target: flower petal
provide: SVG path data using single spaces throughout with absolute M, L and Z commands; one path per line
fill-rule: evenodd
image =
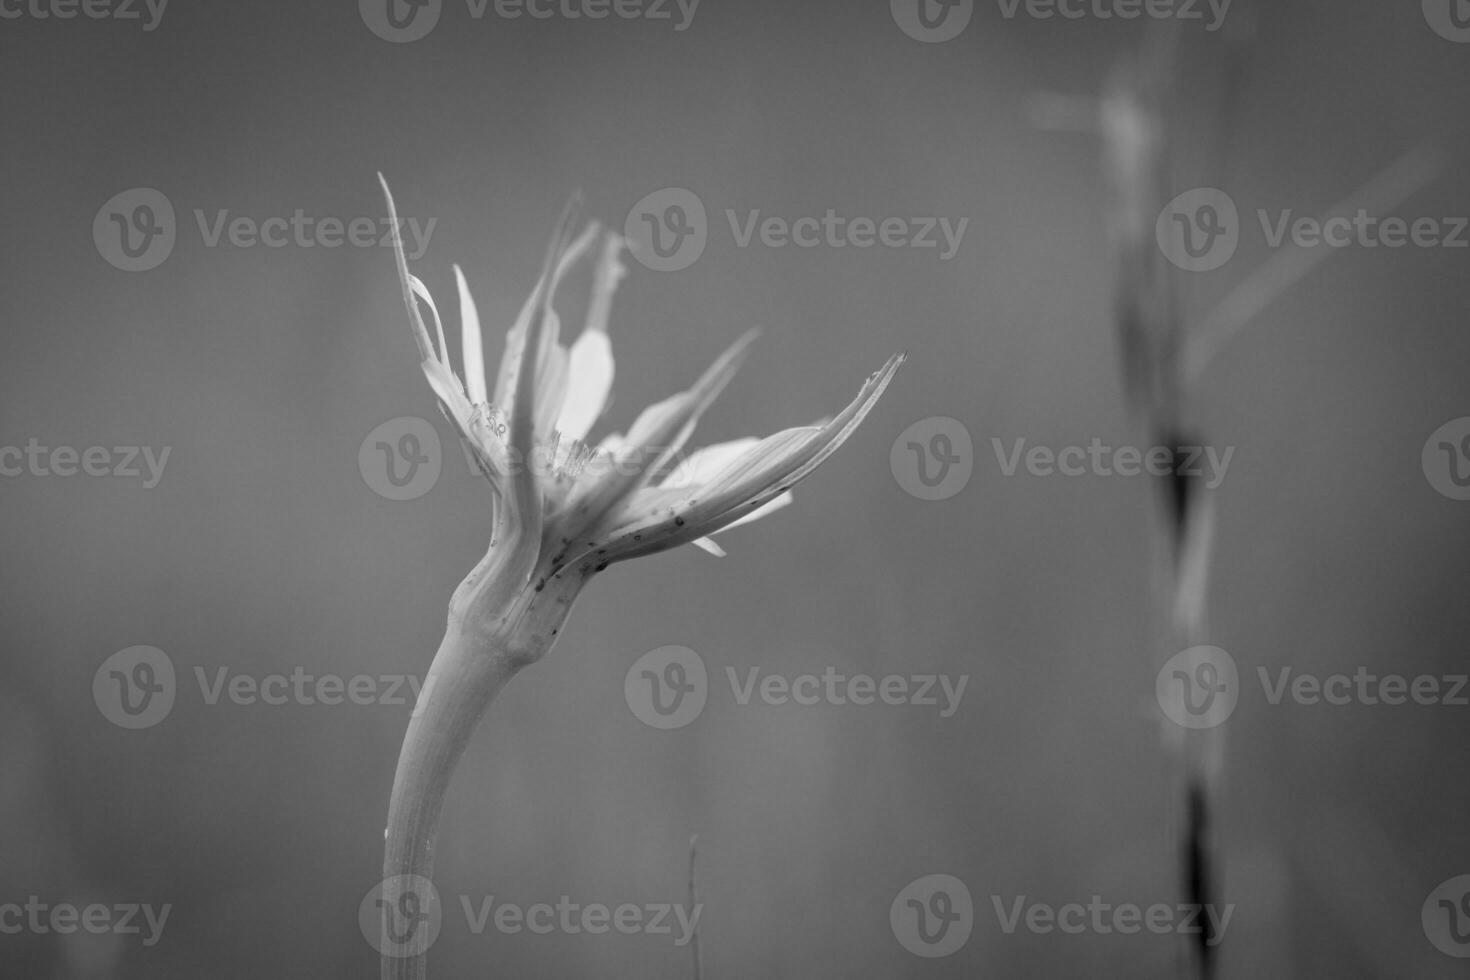
M 380 172 L 378 176 L 385 196 L 392 233 L 395 261 L 405 304 L 408 310 L 415 341 L 420 353 L 421 360 L 428 361 L 435 358 L 432 344 L 415 299 L 402 242 L 400 224 L 393 197 L 384 177 Z
M 786 491 L 755 510 L 722 527 L 717 533 L 723 533 L 737 527 L 763 518 L 791 504 L 794 500 L 794 496 L 790 491 Z
M 521 360 L 522 344 L 538 304 L 537 293 L 534 288 L 524 304 L 512 328 L 507 332 L 505 348 L 497 375 L 494 405 L 508 410 L 514 399 L 513 382 Z M 550 276 L 550 288 L 552 301 L 559 281 L 577 260 L 589 249 L 598 227 L 594 222 L 569 245 L 563 244 Z M 575 197 L 563 212 L 562 223 L 568 223 L 579 202 Z M 538 364 L 546 352 L 538 349 Z M 546 278 L 547 270 L 543 269 L 542 279 Z M 550 339 L 555 342 L 555 334 Z
M 543 343 L 554 316 L 551 305 L 555 274 L 566 251 L 569 232 L 574 216 L 574 209 L 570 204 L 561 217 L 545 260 L 542 273 L 532 294 L 534 311 L 522 330 L 512 330 L 511 337 L 519 333 L 518 358 L 508 383 L 512 400 L 510 408 L 509 441 L 513 465 L 510 480 L 513 512 L 509 519 L 522 521 L 526 527 L 539 529 L 542 523 L 542 500 L 532 461 L 536 443 L 536 427 L 537 375 Z M 512 341 L 508 336 L 508 351 Z
M 570 439 L 582 440 L 605 408 L 614 377 L 614 363 L 607 331 L 612 299 L 619 282 L 627 272 L 618 259 L 624 239 L 610 232 L 606 237 L 596 271 L 585 328 L 570 350 L 568 389 L 555 428 Z
M 565 399 L 555 424 L 556 429 L 569 438 L 582 440 L 603 411 L 613 382 L 614 365 L 609 338 L 606 333 L 589 329 L 582 333 L 571 349 L 569 355 L 569 381 Z
M 463 366 L 467 392 L 472 403 L 479 405 L 488 402 L 481 328 L 478 312 L 461 268 L 456 264 L 454 268 L 459 292 Z
M 417 276 L 409 275 L 410 287 L 415 296 L 423 301 L 429 308 L 433 316 L 437 342 L 436 355 L 439 360 L 447 366 L 449 365 L 449 356 L 441 319 L 435 303 L 427 287 Z
M 798 427 L 767 437 L 700 488 L 644 490 L 625 502 L 619 516 L 604 523 L 588 537 L 604 539 L 598 549 L 609 562 L 653 553 L 709 535 L 764 507 L 814 470 L 856 430 L 886 388 L 906 355 L 895 355 L 866 382 L 858 396 L 834 420 L 820 427 Z
M 707 537 L 698 538 L 690 543 L 714 556 L 721 558 L 726 557 L 726 553 L 723 548 L 711 539 Z
M 675 454 L 687 439 L 701 414 L 723 389 L 742 363 L 758 332 L 750 330 L 716 360 L 690 389 L 647 408 L 638 417 L 614 456 L 614 463 L 609 472 L 598 472 L 574 491 L 567 505 L 563 537 L 579 539 L 586 529 L 609 513 L 619 503 L 647 484 L 662 463 Z M 558 556 L 558 563 L 567 556 Z
M 661 482 L 659 486 L 668 488 L 699 485 L 706 482 L 736 459 L 740 457 L 760 441 L 754 437 L 746 437 L 703 447 L 691 454 Z

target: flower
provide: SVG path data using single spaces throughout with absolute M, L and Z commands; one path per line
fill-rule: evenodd
M 700 448 L 664 476 L 688 440 L 698 420 L 735 374 L 756 335 L 749 331 L 719 357 L 690 388 L 643 410 L 625 435 L 613 434 L 594 447 L 583 441 L 605 408 L 615 372 L 607 329 L 612 297 L 626 270 L 619 261 L 623 239 L 592 224 L 572 241 L 573 208 L 563 214 L 537 283 L 506 338 L 504 354 L 491 391 L 486 380 L 480 319 L 463 273 L 457 267 L 464 379 L 452 369 L 439 312 L 426 286 L 408 271 L 392 195 L 382 182 L 393 226 L 397 270 L 426 379 L 491 485 L 497 511 L 492 548 L 502 538 L 524 553 L 514 564 L 543 587 L 547 579 L 575 567 L 588 574 L 615 562 L 691 543 L 719 555 L 724 553 L 708 536 L 769 514 L 791 502 L 790 488 L 814 470 L 854 432 L 886 388 L 906 355 L 893 355 L 843 411 L 830 420 L 779 432 L 763 439 L 745 438 Z M 585 328 L 570 349 L 559 342 L 560 322 L 552 303 L 563 275 L 592 249 L 600 235 L 601 241 Z M 419 304 L 431 313 L 434 333 L 430 335 Z

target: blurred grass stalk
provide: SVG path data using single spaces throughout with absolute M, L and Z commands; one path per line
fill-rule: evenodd
M 1032 119 L 1040 128 L 1090 132 L 1100 139 L 1108 239 L 1117 265 L 1114 310 L 1125 396 L 1152 445 L 1173 450 L 1175 465 L 1154 496 L 1151 559 L 1153 673 L 1178 652 L 1209 642 L 1208 576 L 1214 544 L 1215 507 L 1201 475 L 1183 472 L 1188 448 L 1207 444 L 1188 422 L 1189 395 L 1208 365 L 1264 308 L 1338 249 L 1287 244 L 1235 285 L 1207 315 L 1190 325 L 1175 287 L 1175 274 L 1156 242 L 1155 225 L 1161 208 L 1180 188 L 1171 185 L 1185 149 L 1180 114 L 1167 100 L 1185 88 L 1180 70 L 1178 24 L 1153 24 L 1138 51 L 1117 66 L 1096 103 L 1048 95 L 1032 101 Z M 1169 823 L 1178 846 L 1180 887 L 1186 903 L 1218 907 L 1223 890 L 1223 871 L 1215 831 L 1226 753 L 1224 725 L 1191 729 L 1175 724 L 1160 712 L 1160 738 L 1178 784 Z M 1320 216 L 1321 222 L 1365 209 L 1381 215 L 1433 180 L 1445 166 L 1439 152 L 1423 145 L 1404 154 L 1368 182 Z M 1254 25 L 1240 17 L 1226 34 L 1215 111 L 1193 113 L 1213 122 L 1204 158 L 1223 168 L 1244 51 Z M 1182 975 L 1209 980 L 1218 974 L 1219 938 L 1211 934 L 1211 917 L 1200 917 L 1207 925 L 1181 949 Z M 1170 714 L 1182 718 L 1188 692 L 1183 684 L 1168 688 L 1178 702 Z

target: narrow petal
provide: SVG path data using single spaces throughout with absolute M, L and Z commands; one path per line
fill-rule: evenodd
M 627 270 L 620 260 L 621 253 L 626 241 L 617 233 L 609 233 L 605 238 L 603 251 L 598 262 L 585 328 L 587 332 L 606 334 L 608 327 L 612 301 L 619 283 L 627 275 Z
M 473 404 L 486 404 L 488 400 L 485 376 L 485 370 L 481 326 L 476 306 L 461 268 L 456 264 L 454 268 L 459 292 L 463 367 L 468 396 Z
M 571 439 L 582 440 L 605 408 L 613 381 L 614 365 L 607 329 L 612 299 L 618 283 L 626 273 L 619 260 L 623 239 L 610 232 L 605 238 L 603 250 L 598 262 L 585 327 L 569 353 L 569 374 L 566 395 L 554 427 Z
M 555 424 L 556 429 L 569 438 L 582 440 L 602 413 L 613 381 L 614 365 L 609 338 L 605 332 L 586 329 L 572 346 L 569 355 L 569 375 L 566 396 Z
M 584 530 L 646 484 L 662 464 L 682 447 L 701 414 L 726 386 L 744 360 L 758 332 L 750 330 L 729 348 L 690 389 L 645 409 L 636 420 L 617 452 L 611 472 L 601 472 L 574 492 L 568 504 L 563 536 L 574 539 L 581 537 Z
M 409 275 L 410 287 L 415 296 L 426 304 L 429 308 L 433 317 L 437 344 L 435 353 L 438 359 L 447 366 L 450 362 L 442 324 L 442 320 L 430 292 L 425 284 L 415 276 Z
M 755 510 L 722 527 L 717 533 L 723 533 L 737 527 L 763 518 L 791 504 L 794 500 L 794 496 L 790 491 L 786 491 Z
M 791 492 L 787 491 L 754 511 L 719 529 L 716 533 L 722 534 L 736 527 L 762 518 L 792 503 L 794 498 Z M 722 547 L 709 536 L 694 539 L 691 544 L 717 557 L 726 557 L 726 553 Z
M 556 343 L 546 352 L 538 376 L 538 391 L 536 403 L 536 426 L 537 438 L 542 441 L 549 440 L 555 431 L 557 415 L 565 401 L 569 382 L 568 352 L 564 346 Z M 548 321 L 556 321 L 555 311 L 551 309 L 548 313 Z
M 538 355 L 552 315 L 550 306 L 555 272 L 566 249 L 569 231 L 574 214 L 570 205 L 563 213 L 544 262 L 542 274 L 532 295 L 536 308 L 521 335 L 518 361 L 510 381 L 512 400 L 510 409 L 509 442 L 513 464 L 511 484 L 514 512 L 510 519 L 523 521 L 526 527 L 539 529 L 542 522 L 542 501 L 532 462 L 534 458 Z
M 384 193 L 389 214 L 396 266 L 400 280 L 405 305 L 409 313 L 415 341 L 422 361 L 434 359 L 433 346 L 415 300 L 412 279 L 408 269 L 402 241 L 400 225 L 393 197 L 384 177 L 379 173 L 379 179 Z
M 674 487 L 702 485 L 757 444 L 759 440 L 753 437 L 746 437 L 703 447 L 691 454 L 661 482 L 660 487 Z
M 461 437 L 498 494 L 503 488 L 507 468 L 503 438 L 491 430 L 448 365 L 447 350 L 441 360 L 424 322 L 418 305 L 420 300 L 427 304 L 434 316 L 437 335 L 442 346 L 442 323 L 431 295 L 422 282 L 409 273 L 402 245 L 395 205 L 385 180 L 379 175 L 387 201 L 395 249 L 395 260 L 416 343 L 421 356 L 421 366 L 427 380 L 442 406 L 446 416 L 457 428 Z
M 506 335 L 505 348 L 497 375 L 494 405 L 508 409 L 514 399 L 513 380 L 520 364 L 524 339 L 539 304 L 534 288 L 524 304 L 515 322 Z M 564 241 L 550 277 L 551 298 L 554 302 L 555 291 L 560 280 L 576 261 L 588 251 L 598 229 L 594 222 L 568 246 Z M 562 215 L 563 235 L 570 227 L 570 223 L 580 202 L 575 197 L 567 206 Z M 538 359 L 545 356 L 545 348 L 537 351 Z M 550 339 L 554 343 L 556 338 L 554 333 Z M 543 268 L 542 279 L 547 277 Z
M 859 395 L 835 419 L 823 426 L 790 429 L 760 441 L 701 488 L 644 490 L 624 504 L 621 514 L 586 535 L 603 541 L 597 550 L 611 562 L 663 550 L 708 535 L 765 506 L 811 472 L 835 451 L 857 428 L 880 397 L 905 357 L 901 354 L 891 358 L 880 371 L 868 379 Z

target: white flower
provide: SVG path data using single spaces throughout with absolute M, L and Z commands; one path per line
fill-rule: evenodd
M 895 355 L 866 382 L 855 400 L 830 421 L 785 430 L 762 439 L 746 438 L 701 448 L 673 467 L 702 413 L 732 379 L 756 334 L 743 335 L 690 388 L 643 410 L 625 435 L 610 435 L 594 448 L 583 441 L 605 408 L 615 372 L 607 328 L 612 297 L 625 270 L 618 259 L 624 243 L 615 233 L 602 234 L 586 325 L 570 349 L 560 342 L 560 321 L 552 305 L 558 285 L 567 271 L 596 245 L 600 232 L 595 224 L 570 241 L 571 211 L 563 216 L 536 286 L 506 337 L 505 350 L 491 390 L 487 383 L 479 317 L 464 276 L 457 267 L 464 379 L 452 369 L 439 313 L 426 286 L 409 272 L 397 230 L 397 214 L 385 181 L 383 185 L 395 231 L 396 262 L 425 377 L 491 483 L 497 505 L 496 528 L 537 549 L 532 566 L 541 582 L 574 565 L 594 572 L 613 562 L 690 543 L 724 554 L 707 536 L 767 514 L 791 502 L 790 487 L 813 471 L 853 433 L 885 389 L 905 355 Z M 420 310 L 420 302 L 431 312 L 434 332 L 431 336 Z

